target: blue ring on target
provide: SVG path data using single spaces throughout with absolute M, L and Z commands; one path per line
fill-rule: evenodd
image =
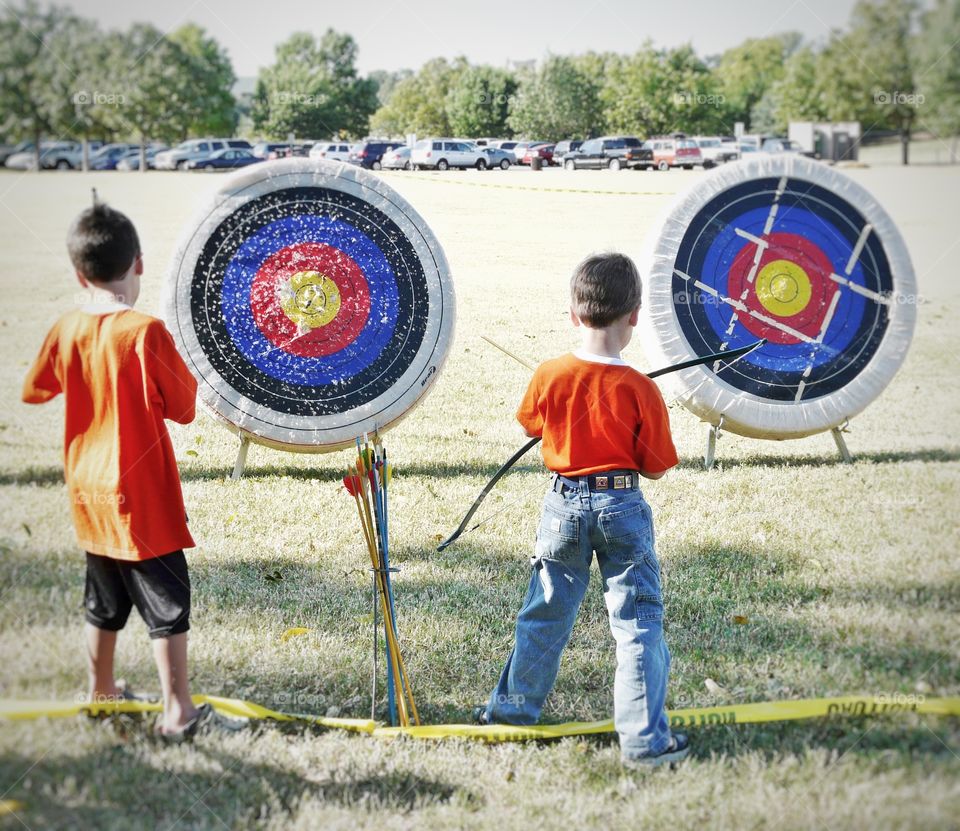
M 759 336 L 768 338 L 767 345 L 717 372 L 718 377 L 740 390 L 775 401 L 812 400 L 842 388 L 862 371 L 881 344 L 889 322 L 888 299 L 893 292 L 893 276 L 883 245 L 860 212 L 846 200 L 817 184 L 785 177 L 771 177 L 738 184 L 715 196 L 690 220 L 676 253 L 673 276 L 674 311 L 681 330 L 695 354 L 707 354 L 753 343 Z M 759 292 L 757 277 L 768 256 L 801 276 L 811 298 L 796 316 L 803 326 L 794 326 L 794 317 L 769 310 Z
M 330 217 L 298 214 L 264 225 L 240 245 L 225 270 L 222 292 L 222 307 L 227 329 L 237 348 L 248 361 L 263 372 L 281 381 L 306 386 L 333 384 L 358 374 L 373 363 L 393 337 L 398 296 L 395 274 L 378 246 L 358 228 Z M 310 357 L 293 354 L 275 345 L 261 332 L 254 319 L 250 303 L 251 289 L 258 270 L 269 257 L 282 249 L 302 242 L 324 243 L 343 252 L 358 264 L 366 278 L 370 299 L 370 313 L 364 327 L 355 340 L 333 355 Z

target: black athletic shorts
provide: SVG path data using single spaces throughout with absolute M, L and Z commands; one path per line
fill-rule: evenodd
M 123 628 L 134 605 L 147 625 L 151 638 L 162 638 L 189 631 L 190 583 L 185 556 L 181 549 L 166 555 L 139 561 L 126 561 L 87 553 L 87 569 L 84 602 L 86 620 L 98 628 L 116 632 Z

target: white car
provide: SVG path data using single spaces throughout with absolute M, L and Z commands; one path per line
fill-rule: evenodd
M 719 136 L 697 136 L 692 138 L 698 144 L 703 158 L 703 167 L 708 168 L 729 161 L 734 161 L 739 158 L 739 151 L 735 145 L 725 144 Z
M 156 169 L 163 170 L 186 169 L 188 162 L 195 161 L 207 158 L 215 152 L 229 148 L 228 140 L 223 139 L 199 139 L 186 141 L 169 150 L 157 153 L 154 161 Z
M 67 141 L 59 142 L 47 141 L 40 144 L 40 166 L 45 169 L 79 169 L 82 165 L 82 149 L 80 143 Z M 16 153 L 8 157 L 6 161 L 6 167 L 11 169 L 26 170 L 32 170 L 36 168 L 36 154 L 32 151 Z
M 309 154 L 310 159 L 324 158 L 329 160 L 346 162 L 349 158 L 352 148 L 350 144 L 345 142 L 317 142 L 312 147 Z
M 447 138 L 423 139 L 412 148 L 411 161 L 414 169 L 430 168 L 439 170 L 474 167 L 485 170 L 488 166 L 487 156 L 475 145 L 463 140 Z
M 412 168 L 411 157 L 411 149 L 407 146 L 401 146 L 385 152 L 382 157 L 381 162 L 382 168 L 396 170 L 401 169 L 408 170 Z

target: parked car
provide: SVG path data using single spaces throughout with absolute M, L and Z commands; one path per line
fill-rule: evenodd
M 6 165 L 7 160 L 13 155 L 25 153 L 32 153 L 34 149 L 34 142 L 30 141 L 22 141 L 14 145 L 5 145 L 0 152 L 0 165 Z
M 196 139 L 183 142 L 172 149 L 157 153 L 155 159 L 155 167 L 159 170 L 185 169 L 188 162 L 206 158 L 218 151 L 230 148 L 243 149 L 250 149 L 250 144 L 244 140 L 234 139 Z
M 703 165 L 704 159 L 698 144 L 695 140 L 687 138 L 659 137 L 648 140 L 653 153 L 653 160 L 657 168 L 661 170 L 668 170 L 673 167 L 682 167 L 689 170 L 698 165 Z
M 760 148 L 760 152 L 775 154 L 803 154 L 803 148 L 793 139 L 772 137 L 764 139 Z
M 198 159 L 188 162 L 186 166 L 188 170 L 198 170 L 211 171 L 219 169 L 230 169 L 243 167 L 256 163 L 261 163 L 263 159 L 253 154 L 250 150 L 230 148 L 218 151 L 203 159 Z
M 638 147 L 629 147 L 624 157 L 624 163 L 628 169 L 635 169 L 646 170 L 655 168 L 654 156 L 652 146 L 652 142 L 648 141 L 642 144 Z
M 384 153 L 381 160 L 381 165 L 383 169 L 400 169 L 409 170 L 412 168 L 411 157 L 411 148 L 405 145 L 400 147 L 395 148 Z
M 403 146 L 403 141 L 366 141 L 355 148 L 348 158 L 349 163 L 357 164 L 364 168 L 377 170 L 381 169 L 384 152 Z
M 40 166 L 44 169 L 75 169 L 80 167 L 82 163 L 82 149 L 79 143 L 68 141 L 45 141 L 40 143 Z M 6 167 L 13 169 L 26 170 L 36 169 L 36 157 L 34 149 L 28 151 L 15 153 L 6 158 Z
M 495 147 L 488 146 L 479 149 L 487 158 L 487 165 L 490 169 L 499 168 L 506 171 L 514 162 L 514 157 L 511 151 Z
M 723 142 L 719 136 L 709 137 L 696 136 L 692 139 L 696 142 L 703 158 L 703 167 L 707 168 L 730 161 L 734 161 L 739 158 L 739 150 L 734 146 Z
M 578 150 L 582 146 L 583 142 L 580 140 L 566 140 L 556 143 L 554 150 L 554 157 L 559 164 L 565 154 Z
M 116 169 L 122 171 L 139 170 L 140 164 L 140 155 L 139 146 L 117 161 L 116 165 Z M 160 144 L 149 146 L 145 149 L 147 169 L 155 169 L 155 160 L 158 153 L 165 151 L 169 149 L 166 145 Z
M 123 143 L 111 143 L 103 146 L 95 152 L 91 153 L 89 157 L 89 168 L 92 170 L 114 170 L 120 160 L 134 150 L 138 150 L 138 146 L 133 144 Z
M 511 153 L 511 162 L 516 163 L 515 147 L 520 143 L 514 140 L 506 140 L 504 141 L 499 141 L 493 144 L 495 148 Z
M 543 145 L 549 143 L 542 140 L 538 140 L 536 141 L 522 141 L 517 143 L 512 149 L 515 159 L 515 164 L 524 164 L 524 159 L 529 149 L 534 146 Z
M 347 161 L 352 151 L 351 145 L 346 142 L 316 142 L 310 150 L 310 158 L 323 158 L 335 161 Z
M 438 170 L 446 170 L 450 168 L 460 168 L 475 167 L 479 169 L 486 169 L 488 165 L 487 157 L 481 150 L 471 143 L 462 140 L 443 138 L 441 139 L 425 139 L 418 142 L 414 147 L 411 154 L 411 161 L 415 169 L 428 168 L 434 168 Z
M 546 143 L 535 145 L 528 147 L 524 155 L 522 163 L 529 166 L 534 158 L 540 158 L 544 165 L 549 166 L 552 164 L 555 157 L 554 152 L 555 145 Z
M 568 170 L 587 169 L 606 169 L 617 170 L 626 167 L 626 155 L 629 148 L 639 148 L 642 144 L 638 138 L 631 136 L 606 136 L 585 141 L 578 149 L 564 155 L 562 161 L 564 168 Z

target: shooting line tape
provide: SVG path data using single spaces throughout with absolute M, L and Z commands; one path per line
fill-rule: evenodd
M 481 182 L 452 178 L 447 178 L 440 175 L 433 176 L 413 175 L 405 172 L 401 179 L 406 179 L 446 184 L 463 185 L 486 188 L 515 190 L 539 192 L 575 193 L 584 194 L 620 196 L 675 196 L 676 192 L 623 191 L 573 188 L 542 187 Z
M 911 713 L 960 717 L 960 697 L 932 698 L 908 695 L 874 695 L 760 702 L 674 710 L 668 712 L 672 728 L 758 723 L 824 718 L 881 716 Z M 401 736 L 423 739 L 466 738 L 490 742 L 504 742 L 555 739 L 564 737 L 614 733 L 613 720 L 527 726 L 446 724 L 402 727 L 387 727 L 368 719 L 335 718 L 277 712 L 248 701 L 205 695 L 193 696 L 195 704 L 210 703 L 223 715 L 253 719 L 309 723 L 329 728 L 369 734 L 378 738 L 393 738 Z M 48 701 L 0 700 L 0 719 L 27 720 L 42 718 L 60 718 L 121 712 L 159 712 L 162 708 L 159 703 L 128 701 L 91 704 Z

